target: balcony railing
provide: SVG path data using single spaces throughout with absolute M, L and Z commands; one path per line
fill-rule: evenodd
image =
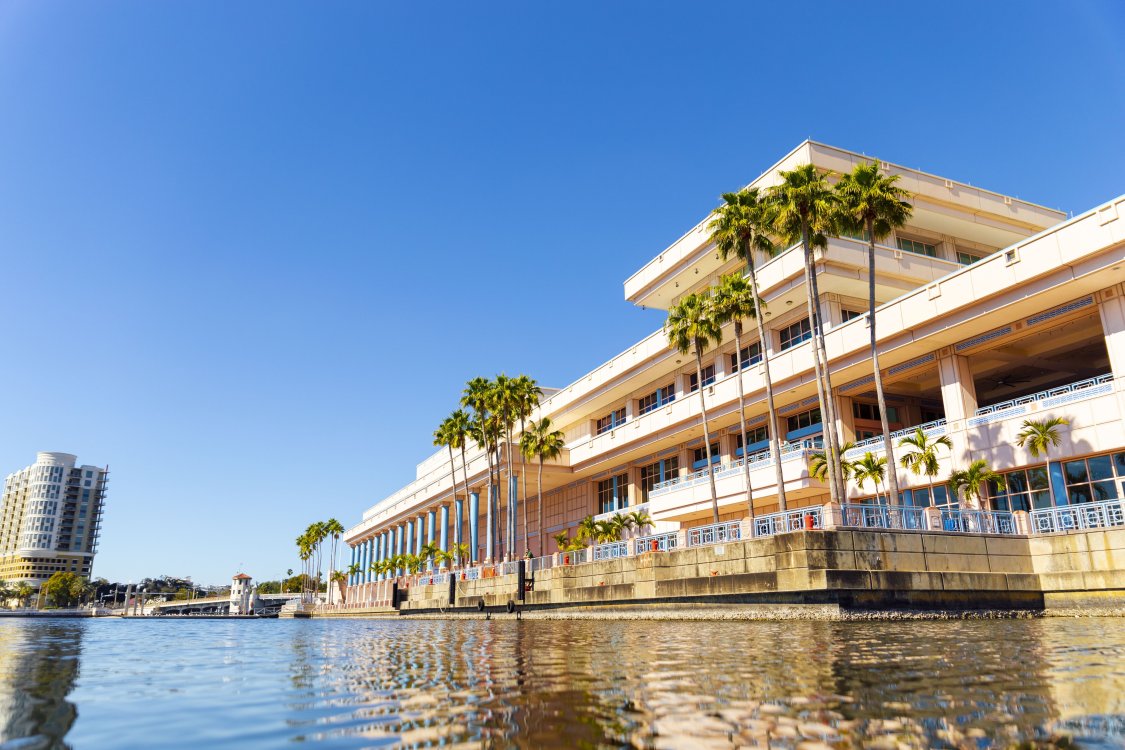
M 602 544 L 593 547 L 593 560 L 598 561 L 615 559 L 628 556 L 628 542 L 619 541 Z
M 1033 533 L 1050 533 L 1111 527 L 1125 525 L 1125 501 L 1119 499 L 1100 503 L 1084 503 L 1075 505 L 1033 510 L 1030 514 Z
M 939 419 L 919 425 L 901 429 L 890 433 L 891 441 L 897 448 L 897 441 L 902 438 L 913 434 L 920 428 L 927 437 L 947 434 L 946 419 Z M 879 435 L 858 442 L 843 454 L 845 458 L 850 459 L 863 456 L 867 452 L 877 453 L 883 451 L 885 447 L 883 435 Z
M 677 548 L 678 532 L 670 532 L 668 533 L 658 534 L 636 538 L 634 541 L 634 550 L 635 554 L 640 554 L 651 551 L 659 551 L 666 552 Z
M 1033 394 L 1019 397 L 978 409 L 975 416 L 967 420 L 967 425 L 971 427 L 1026 413 L 1030 404 L 1039 403 L 1044 409 L 1078 401 L 1100 395 L 1111 393 L 1113 389 L 1113 376 L 1111 372 L 1102 375 Z
M 999 511 L 986 511 L 970 509 L 960 509 L 942 508 L 941 515 L 941 530 L 950 532 L 994 534 L 1017 534 L 1014 518 L 1011 512 Z
M 593 521 L 603 521 L 611 519 L 616 515 L 624 515 L 636 512 L 643 512 L 647 513 L 650 505 L 646 502 L 635 505 L 625 507 L 620 509 L 599 514 L 593 517 Z
M 740 522 L 734 521 L 687 529 L 687 547 L 693 547 L 717 544 L 732 541 L 738 541 L 741 537 L 741 531 Z
M 753 531 L 754 537 L 763 537 L 803 530 L 810 528 L 817 529 L 822 528 L 821 514 L 822 506 L 812 506 L 794 510 L 774 513 L 755 517 Z
M 708 481 L 709 469 L 703 468 L 686 475 L 657 483 L 649 493 L 650 498 L 657 497 L 679 488 L 694 486 Z M 715 478 L 719 479 L 738 474 L 742 469 L 744 461 L 748 461 L 751 469 L 761 468 L 773 464 L 769 449 L 749 455 L 747 458 L 737 460 L 725 465 L 714 465 Z M 811 438 L 793 443 L 782 443 L 780 457 L 783 462 L 799 456 L 808 451 L 821 449 L 823 445 L 821 438 Z
M 927 509 L 909 506 L 864 505 L 846 504 L 841 506 L 841 527 L 896 530 L 938 531 L 954 533 L 968 533 L 1013 535 L 1018 534 L 1013 514 L 1009 512 L 954 508 L 940 508 L 940 514 L 936 524 L 931 524 L 927 517 Z
M 889 529 L 896 530 L 922 530 L 926 529 L 924 509 L 908 506 L 862 505 L 845 504 L 841 506 L 842 517 L 840 525 L 845 527 Z

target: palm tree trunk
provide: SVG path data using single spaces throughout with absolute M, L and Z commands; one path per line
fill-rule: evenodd
M 540 456 L 538 471 L 537 515 L 537 532 L 539 557 L 542 557 L 544 553 L 543 544 L 544 546 L 543 517 L 542 475 L 543 467 L 543 460 Z
M 822 426 L 825 437 L 824 441 L 830 500 L 834 502 L 841 502 L 836 475 L 837 467 L 833 458 L 836 453 L 829 430 L 828 403 L 824 389 L 819 349 L 816 338 L 816 309 L 814 305 L 815 291 L 813 285 L 814 269 L 812 265 L 812 256 L 807 229 L 802 225 L 802 244 L 807 290 L 806 300 L 810 326 L 814 332 L 811 339 L 817 391 L 821 407 Z
M 523 526 L 525 554 L 530 551 L 528 510 L 527 505 L 526 480 L 526 459 L 521 449 L 520 454 L 520 478 L 521 486 L 519 499 L 523 505 Z M 521 440 L 526 427 L 524 420 L 521 416 L 521 424 L 520 428 L 521 436 Z
M 486 446 L 487 465 L 488 477 L 488 488 L 486 500 L 486 547 L 485 562 L 491 561 L 493 553 L 493 490 L 494 486 L 493 475 L 493 460 L 491 446 Z M 473 555 L 475 558 L 477 551 L 473 549 Z
M 745 414 L 745 403 L 742 372 L 741 355 L 741 338 L 742 330 L 741 321 L 735 320 L 734 324 L 736 375 L 742 448 L 742 456 L 748 514 L 749 519 L 753 521 L 755 514 L 752 493 L 750 476 L 747 428 Z
M 868 262 L 869 268 L 869 317 L 868 321 L 875 388 L 883 433 L 885 454 L 887 462 L 889 497 L 889 505 L 899 505 L 899 489 L 891 435 L 879 361 L 879 353 L 877 344 L 875 310 L 876 303 L 875 294 L 875 251 L 874 220 L 868 219 L 866 223 L 869 236 Z
M 807 267 L 815 317 L 811 322 L 815 349 L 821 365 L 819 375 L 822 379 L 827 412 L 821 415 L 826 419 L 824 433 L 832 447 L 831 460 L 835 473 L 837 496 L 842 499 L 846 497 L 846 490 L 841 463 L 842 459 L 839 449 L 840 444 L 836 426 L 836 407 L 830 374 L 830 368 L 825 345 L 824 322 L 819 294 L 818 282 L 810 248 L 807 259 Z M 804 237 L 807 242 L 807 229 Z
M 758 328 L 760 353 L 763 362 L 764 380 L 769 418 L 769 432 L 771 456 L 774 465 L 779 507 L 780 512 L 787 510 L 784 486 L 783 468 L 781 463 L 779 423 L 775 405 L 768 353 L 772 347 L 767 346 L 766 334 L 757 287 L 755 267 L 751 259 L 748 264 L 753 290 L 757 330 Z M 752 253 L 752 248 L 748 254 Z
M 698 341 L 694 343 L 697 363 L 697 382 L 700 401 L 702 421 L 704 433 L 704 442 L 706 462 L 706 469 L 709 480 L 713 514 L 713 521 L 716 525 L 720 522 L 717 501 L 717 494 L 714 475 L 711 464 L 710 436 L 704 396 L 704 387 L 702 373 L 702 361 L 701 348 Z
M 462 444 L 461 449 L 462 458 L 463 488 L 463 504 L 462 524 L 467 517 L 467 507 L 469 500 L 469 488 L 466 455 L 464 444 Z M 463 527 L 459 527 L 454 539 L 455 543 L 461 542 L 464 538 L 464 531 Z M 460 566 L 465 563 L 461 559 L 461 554 L 460 547 L 457 547 L 456 557 L 457 557 L 456 563 Z

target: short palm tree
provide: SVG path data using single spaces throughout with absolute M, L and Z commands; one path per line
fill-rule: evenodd
M 915 475 L 925 475 L 929 481 L 930 506 L 936 505 L 934 494 L 934 480 L 940 469 L 937 451 L 938 447 L 944 447 L 948 450 L 952 450 L 952 441 L 948 436 L 942 435 L 932 439 L 919 427 L 914 433 L 904 436 L 899 440 L 898 447 L 904 450 L 898 461 L 902 467 L 909 470 Z
M 812 334 L 812 352 L 827 452 L 830 498 L 838 502 L 846 495 L 838 455 L 839 438 L 836 429 L 836 410 L 824 341 L 823 318 L 813 254 L 814 249 L 827 247 L 827 235 L 836 230 L 838 198 L 821 172 L 812 163 L 799 166 L 792 170 L 779 172 L 780 182 L 769 190 L 768 198 L 773 230 L 789 243 L 800 242 L 803 251 L 806 291 L 807 313 Z
M 643 510 L 637 510 L 627 514 L 632 520 L 633 528 L 640 529 L 647 526 L 651 526 L 653 522 L 651 516 Z
M 739 422 L 743 446 L 743 468 L 746 498 L 749 518 L 754 519 L 754 510 L 747 448 L 748 444 L 743 379 L 741 375 L 741 345 L 744 319 L 756 317 L 757 311 L 761 306 L 751 285 L 742 274 L 737 272 L 721 276 L 718 287 L 713 290 L 711 301 L 712 312 L 720 325 L 732 323 L 735 342 L 736 371 L 739 373 L 736 379 L 739 409 Z
M 1053 417 L 1042 420 L 1026 420 L 1021 424 L 1022 429 L 1017 436 L 1017 444 L 1028 449 L 1033 458 L 1037 458 L 1042 455 L 1047 461 L 1047 470 L 1048 488 L 1051 505 L 1055 502 L 1049 462 L 1049 449 L 1057 446 L 1061 443 L 1060 427 L 1069 425 L 1069 421 L 1060 417 Z
M 868 479 L 872 480 L 875 487 L 876 499 L 878 499 L 880 485 L 884 482 L 887 471 L 887 459 L 883 456 L 876 457 L 871 451 L 865 453 L 864 457 L 851 464 L 851 470 L 858 486 L 862 489 Z
M 362 565 L 357 562 L 351 564 L 346 571 L 349 581 L 356 581 L 356 577 L 362 572 Z
M 588 515 L 580 521 L 575 537 L 576 540 L 580 540 L 587 543 L 598 538 L 598 528 L 597 523 L 591 515 Z
M 781 434 L 774 398 L 763 310 L 764 306 L 758 294 L 755 253 L 765 257 L 773 257 L 778 250 L 770 238 L 770 216 L 769 203 L 757 188 L 747 188 L 737 193 L 726 193 L 721 196 L 724 203 L 714 211 L 712 220 L 708 226 L 713 241 L 723 260 L 732 255 L 739 257 L 746 263 L 754 306 L 753 314 L 745 317 L 753 317 L 757 327 L 768 413 L 768 430 L 780 511 L 787 509 L 780 453 Z M 744 458 L 746 437 L 743 426 Z
M 810 454 L 808 468 L 810 476 L 822 482 L 826 482 L 828 474 L 828 463 L 826 451 L 822 449 Z M 854 466 L 843 458 L 845 453 L 855 447 L 855 442 L 848 441 L 841 446 L 839 451 L 841 471 L 845 480 L 851 478 Z
M 875 300 L 875 241 L 884 239 L 895 229 L 904 225 L 912 214 L 912 207 L 908 200 L 911 194 L 896 185 L 899 176 L 882 174 L 878 163 L 858 163 L 850 173 L 842 175 L 834 188 L 839 200 L 839 208 L 844 227 L 854 230 L 864 230 L 868 243 L 868 299 L 869 307 L 868 322 L 874 381 L 883 433 L 884 448 L 891 470 L 889 474 L 889 501 L 891 505 L 899 505 L 899 491 L 896 473 L 893 469 L 894 458 L 876 339 Z
M 665 325 L 665 331 L 670 347 L 684 355 L 692 353 L 696 361 L 697 384 L 701 411 L 707 474 L 709 479 L 714 524 L 720 523 L 714 474 L 712 468 L 711 441 L 704 394 L 702 354 L 707 347 L 721 343 L 722 339 L 721 328 L 711 310 L 710 296 L 705 292 L 688 295 L 670 310 Z
M 948 481 L 951 490 L 954 496 L 963 491 L 966 501 L 973 501 L 973 507 L 991 510 L 987 494 L 989 483 L 993 483 L 999 488 L 1005 488 L 1005 481 L 1002 475 L 993 471 L 983 459 L 975 459 L 967 469 L 952 472 Z
M 559 457 L 564 447 L 564 435 L 561 431 L 553 429 L 553 424 L 547 416 L 537 421 L 532 421 L 521 435 L 521 454 L 527 458 L 538 459 L 537 524 L 538 551 L 540 556 L 544 555 L 543 544 L 543 505 L 542 482 L 543 465 L 546 460 L 552 460 Z

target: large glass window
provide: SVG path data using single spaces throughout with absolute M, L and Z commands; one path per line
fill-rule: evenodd
M 788 418 L 787 420 L 789 431 L 791 432 L 821 424 L 822 420 L 819 407 L 807 411 L 799 413 Z
M 1003 474 L 1005 487 L 1001 488 L 995 483 L 990 483 L 989 496 L 995 509 L 1012 511 L 1019 510 L 1029 511 L 1033 509 L 1051 507 L 1052 504 L 1048 490 L 1047 468 L 1042 466 L 1008 472 Z
M 609 513 L 627 507 L 628 503 L 627 496 L 628 478 L 627 474 L 622 474 L 597 482 L 597 494 L 599 513 Z
M 731 369 L 733 373 L 740 370 L 748 367 L 761 361 L 761 347 L 759 341 L 742 348 L 739 352 L 730 354 Z
M 675 400 L 676 395 L 674 385 L 669 385 L 658 389 L 654 392 L 638 400 L 638 408 L 639 414 L 645 414 Z
M 785 350 L 801 343 L 811 338 L 812 334 L 809 319 L 805 318 L 779 331 L 780 343 L 780 349 Z
M 926 487 L 912 490 L 912 505 L 916 507 L 927 507 L 931 505 L 942 506 L 950 505 L 953 501 L 945 485 L 935 485 L 932 487 Z M 931 495 L 934 501 L 931 504 Z
M 703 468 L 707 465 L 706 452 L 705 447 L 701 446 L 693 450 L 693 469 L 698 470 Z M 711 453 L 711 463 L 714 464 L 718 463 L 720 459 L 719 450 L 719 444 L 716 442 L 711 445 L 710 451 Z
M 640 468 L 640 479 L 642 502 L 647 502 L 650 493 L 658 483 L 670 480 L 678 475 L 678 456 L 671 456 L 662 460 Z
M 715 366 L 712 364 L 702 368 L 703 383 L 704 387 L 715 383 Z M 697 373 L 691 373 L 689 377 L 689 391 L 693 392 L 697 391 L 699 387 L 698 382 L 698 377 Z
M 759 427 L 748 429 L 745 443 L 749 445 L 750 451 L 752 453 L 768 446 L 769 437 L 768 426 L 764 425 Z M 741 457 L 743 453 L 744 440 L 742 435 L 736 435 L 736 446 L 735 455 Z
M 900 237 L 896 240 L 900 250 L 931 257 L 937 257 L 936 245 Z
M 1114 476 L 1125 478 L 1119 469 L 1125 461 L 1125 454 L 1120 454 L 1098 456 L 1063 462 L 1063 473 L 1066 485 L 1066 495 L 1070 503 L 1095 502 L 1104 502 L 1118 497 L 1118 484 Z
M 625 423 L 625 418 L 626 410 L 621 408 L 597 420 L 596 427 L 596 434 L 600 435 L 613 429 Z

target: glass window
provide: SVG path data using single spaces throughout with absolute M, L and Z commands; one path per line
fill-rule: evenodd
M 713 384 L 715 381 L 715 366 L 713 364 L 707 366 L 702 369 L 703 383 L 706 386 Z M 691 373 L 689 377 L 689 392 L 694 392 L 698 390 L 698 377 L 696 373 Z
M 846 238 L 858 240 L 866 242 L 870 242 L 870 234 L 865 227 L 864 229 L 856 231 L 848 230 L 841 231 L 840 236 Z
M 627 474 L 621 474 L 604 480 L 598 481 L 597 486 L 597 493 L 599 508 L 599 513 L 607 513 L 627 507 L 627 496 L 628 478 Z
M 761 361 L 761 349 L 759 341 L 742 348 L 738 353 L 733 353 L 730 355 L 731 371 L 736 372 L 760 361 Z
M 785 350 L 810 339 L 812 335 L 809 319 L 805 318 L 779 331 L 780 343 L 780 349 Z
M 1088 473 L 1091 480 L 1099 480 L 1112 479 L 1114 474 L 1110 455 L 1092 457 L 1087 460 Z
M 746 442 L 750 445 L 751 452 L 761 447 L 769 441 L 768 426 L 764 425 L 756 428 L 752 428 L 747 431 L 747 438 Z M 743 453 L 744 441 L 742 435 L 736 435 L 736 446 L 735 455 L 740 457 Z
M 858 402 L 853 402 L 853 414 L 855 418 L 873 421 L 880 421 L 880 412 L 877 404 L 862 403 Z
M 676 396 L 674 386 L 671 384 L 662 388 L 659 388 L 654 392 L 638 400 L 638 408 L 639 414 L 645 414 L 675 400 Z
M 1086 462 L 1083 460 L 1069 461 L 1064 463 L 1064 473 L 1067 484 L 1088 481 L 1088 476 L 1086 468 Z
M 625 409 L 621 408 L 612 412 L 604 417 L 597 420 L 596 427 L 596 434 L 600 435 L 625 423 Z
M 678 456 L 672 456 L 640 468 L 640 479 L 642 502 L 647 502 L 649 494 L 656 484 L 672 479 L 678 475 Z
M 841 310 L 843 323 L 856 318 L 862 317 L 866 314 L 863 312 L 850 310 L 846 309 Z
M 693 469 L 697 470 L 703 468 L 707 465 L 706 460 L 706 450 L 703 445 L 693 450 Z M 719 450 L 719 444 L 716 442 L 711 444 L 711 464 L 718 463 L 720 459 Z
M 936 246 L 932 244 L 899 237 L 897 240 L 897 244 L 900 250 L 931 257 L 937 257 Z
M 963 265 L 970 265 L 981 260 L 984 256 L 959 250 L 956 253 L 957 261 Z
M 790 432 L 822 423 L 819 407 L 794 415 L 788 418 L 788 427 Z

